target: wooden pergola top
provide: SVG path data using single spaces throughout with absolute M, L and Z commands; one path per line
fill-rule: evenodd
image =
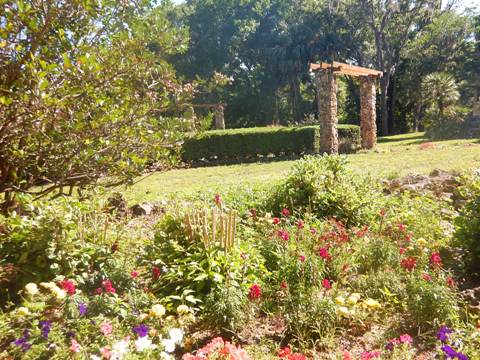
M 320 64 L 310 63 L 310 71 L 328 70 L 332 69 L 334 74 L 341 74 L 360 77 L 365 76 L 381 77 L 384 74 L 380 71 L 376 70 L 358 66 L 338 62 L 328 63 L 321 62 Z

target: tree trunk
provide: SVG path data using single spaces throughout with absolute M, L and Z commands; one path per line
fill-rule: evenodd
M 272 116 L 272 125 L 275 126 L 279 126 L 280 121 L 279 120 L 279 112 L 278 97 L 277 90 L 274 90 L 273 97 Z
M 331 71 L 322 71 L 317 73 L 317 90 L 320 130 L 320 153 L 334 154 L 338 154 L 338 141 L 337 118 L 337 86 L 335 76 Z
M 302 117 L 300 106 L 300 83 L 298 78 L 296 75 L 291 78 L 290 82 L 291 98 L 291 102 L 293 117 L 294 122 L 299 123 L 303 120 Z

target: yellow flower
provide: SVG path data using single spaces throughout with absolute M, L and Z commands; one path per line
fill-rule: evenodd
M 190 308 L 187 306 L 182 304 L 177 307 L 177 313 L 181 315 L 183 314 L 187 314 L 190 313 Z
M 342 296 L 337 296 L 335 299 L 335 303 L 338 305 L 344 305 L 345 303 L 345 298 Z
M 157 304 L 152 306 L 150 313 L 151 316 L 160 318 L 164 316 L 166 312 L 166 311 L 163 305 L 159 304 Z
M 30 312 L 28 308 L 24 307 L 20 307 L 17 309 L 17 313 L 20 315 L 25 316 L 30 314 Z
M 376 309 L 381 308 L 381 304 L 377 301 L 373 299 L 368 299 L 364 301 L 365 306 L 366 306 L 372 309 Z
M 41 286 L 51 291 L 58 300 L 63 300 L 66 296 L 67 295 L 65 291 L 64 290 L 59 288 L 56 284 L 52 282 L 48 282 L 48 283 L 43 282 L 39 284 L 41 285 Z
M 358 302 L 359 298 L 355 297 L 357 296 L 350 295 L 347 299 L 347 303 L 350 305 L 354 305 Z
M 426 240 L 423 238 L 421 238 L 417 240 L 418 245 L 423 246 L 421 247 L 425 247 L 428 244 Z
M 139 315 L 139 319 L 140 321 L 144 321 L 148 318 L 148 314 L 144 313 L 143 313 Z
M 39 291 L 37 285 L 34 283 L 28 283 L 25 287 L 26 292 L 30 295 L 32 296 L 37 294 Z
M 337 308 L 337 311 L 340 316 L 348 317 L 350 314 L 350 312 L 348 308 L 343 306 Z

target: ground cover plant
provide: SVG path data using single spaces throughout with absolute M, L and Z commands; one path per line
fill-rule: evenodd
M 46 205 L 24 197 L 18 212 L 2 219 L 1 252 L 2 311 L 0 317 L 0 355 L 7 358 L 102 358 L 119 359 L 154 358 L 175 359 L 389 359 L 440 358 L 477 359 L 480 355 L 480 334 L 475 313 L 470 310 L 459 294 L 464 282 L 459 263 L 471 264 L 460 254 L 476 254 L 469 251 L 478 215 L 472 212 L 476 198 L 471 195 L 455 220 L 455 231 L 451 228 L 455 211 L 450 202 L 406 193 L 384 194 L 379 184 L 354 173 L 345 162 L 345 158 L 336 156 L 311 156 L 300 160 L 276 187 L 247 194 L 226 191 L 215 196 L 182 198 L 166 203 L 149 231 L 141 231 L 147 224 L 121 218 L 98 193 L 87 203 L 72 199 L 59 199 Z M 471 194 L 477 192 L 478 182 L 466 176 L 462 181 L 461 192 Z M 341 193 L 326 185 L 334 180 Z

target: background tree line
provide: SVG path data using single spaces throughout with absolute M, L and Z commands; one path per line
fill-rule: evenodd
M 473 104 L 475 89 L 474 76 L 479 73 L 478 45 L 473 34 L 478 33 L 479 17 L 468 11 L 459 12 L 454 1 L 444 4 L 439 0 L 188 0 L 184 4 L 168 7 L 169 18 L 175 23 L 189 29 L 190 43 L 186 54 L 174 57 L 172 61 L 180 77 L 190 81 L 200 78 L 209 78 L 216 72 L 230 77 L 233 81 L 216 91 L 198 95 L 196 101 L 209 103 L 219 101 L 226 103 L 226 115 L 227 127 L 253 126 L 304 122 L 315 117 L 315 92 L 308 66 L 309 62 L 337 60 L 379 69 L 385 73 L 379 84 L 378 113 L 379 128 L 382 134 L 398 133 L 423 128 L 428 105 L 424 100 L 421 82 L 431 73 L 446 73 L 459 93 L 458 106 L 468 107 Z M 358 124 L 359 101 L 357 80 L 343 76 L 339 82 L 339 113 L 341 122 Z

